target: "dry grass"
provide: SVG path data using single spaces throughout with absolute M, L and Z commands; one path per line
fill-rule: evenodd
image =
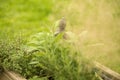
M 119 57 L 120 55 L 120 29 L 120 25 L 119 20 L 120 22 L 120 14 L 119 16 L 120 11 L 119 0 L 113 1 L 115 0 L 108 1 L 110 0 L 99 0 L 101 1 L 93 0 L 72 0 L 69 2 L 65 2 L 65 3 L 64 7 L 63 5 L 61 10 L 59 13 L 61 14 L 56 14 L 57 17 L 54 18 L 65 16 L 68 22 L 67 29 L 68 30 L 72 31 L 77 34 L 81 35 L 82 33 L 82 36 L 80 36 L 79 42 L 78 42 L 80 46 L 79 46 L 83 53 L 85 55 L 89 58 L 94 58 L 94 60 L 96 60 L 118 72 L 120 72 L 120 67 L 119 69 L 120 61 Z M 55 8 L 56 9 L 60 7 L 61 9 L 62 2 L 60 6 Z

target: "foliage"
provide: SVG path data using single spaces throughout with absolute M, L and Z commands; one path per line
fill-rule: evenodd
M 44 80 L 51 77 L 55 79 L 56 80 L 74 80 L 72 79 L 79 80 L 88 80 L 86 79 L 96 80 L 96 78 L 93 71 L 92 72 L 92 67 L 91 67 L 89 62 L 81 56 L 81 53 L 74 48 L 71 44 L 67 43 L 68 42 L 61 38 L 63 34 L 57 35 L 59 36 L 54 37 L 52 32 L 48 31 L 44 32 L 41 32 L 31 37 L 25 47 L 25 45 L 21 45 L 23 43 L 16 44 L 16 43 L 8 45 L 8 46 L 4 44 L 5 47 L 1 48 L 4 50 L 0 50 L 1 51 L 2 51 L 1 55 L 2 61 L 1 61 L 3 66 L 8 69 L 11 70 L 15 71 L 19 73 L 28 79 L 33 80 L 37 79 L 38 80 Z M 77 60 L 80 58 L 80 61 Z M 24 50 L 23 47 L 23 46 L 24 46 Z M 7 51 L 9 52 L 4 52 Z M 16 42 L 18 43 L 18 41 Z M 17 47 L 18 49 L 16 49 Z M 18 47 L 19 45 L 19 48 Z
M 21 55 L 22 51 L 21 49 L 22 49 L 21 45 L 23 44 L 21 43 L 24 43 L 21 38 L 16 38 L 16 37 L 13 39 L 10 38 L 10 37 L 5 40 L 3 39 L 0 39 L 0 66 L 5 66 L 11 68 L 14 66 L 14 61 L 13 63 L 14 59 L 18 58 L 19 57 L 14 55 Z

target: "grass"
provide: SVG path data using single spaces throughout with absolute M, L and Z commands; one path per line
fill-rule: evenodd
M 40 0 L 36 2 L 36 1 L 31 0 L 27 1 L 21 0 L 17 1 L 13 0 L 6 1 L 2 0 L 0 4 L 0 23 L 1 21 L 0 26 L 1 29 L 0 30 L 1 34 L 5 31 L 9 32 L 9 34 L 14 32 L 14 34 L 18 34 L 21 33 L 21 34 L 23 33 L 24 35 L 28 35 L 32 33 L 33 32 L 38 32 L 40 30 L 39 27 L 43 27 L 43 24 L 48 23 L 49 23 L 47 17 L 52 11 L 53 3 L 53 1 L 49 1 L 45 0 L 44 1 Z M 44 25 L 44 28 L 46 25 L 48 24 Z

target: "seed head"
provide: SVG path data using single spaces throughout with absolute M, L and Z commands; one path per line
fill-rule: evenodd
M 61 32 L 65 30 L 66 25 L 66 21 L 64 17 L 60 20 L 59 24 L 58 28 L 59 26 L 59 31 Z

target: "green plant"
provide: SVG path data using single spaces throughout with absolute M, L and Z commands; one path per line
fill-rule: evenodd
M 15 59 L 19 56 L 15 56 L 15 55 L 19 55 L 23 52 L 25 51 L 22 51 L 22 47 L 21 46 L 23 42 L 20 36 L 19 38 L 16 37 L 12 37 L 12 39 L 9 37 L 5 39 L 0 39 L 0 66 L 5 67 L 9 69 L 11 69 L 14 65 L 14 61 L 15 63 L 14 59 Z
M 85 80 L 89 78 L 90 78 L 94 77 L 94 73 L 93 75 L 92 71 L 88 70 L 85 66 L 89 66 L 85 64 L 87 63 L 83 61 L 80 55 L 81 53 L 73 49 L 75 49 L 75 48 L 71 46 L 74 46 L 70 44 L 66 41 L 62 39 L 63 34 L 62 33 L 55 37 L 53 35 L 50 31 L 46 32 L 41 32 L 31 37 L 30 42 L 28 44 L 28 48 L 31 50 L 27 51 L 34 56 L 32 58 L 30 64 L 31 65 L 36 66 L 40 68 L 42 70 L 39 70 L 39 75 L 40 77 L 43 73 L 46 77 L 50 77 L 50 76 L 54 77 L 55 80 L 57 79 L 58 80 L 74 80 L 72 79 L 78 80 L 80 79 Z M 76 58 L 78 55 L 80 59 L 81 58 L 81 62 L 78 63 L 76 59 Z
M 82 57 L 81 53 L 77 50 L 75 48 L 75 46 L 74 46 L 66 41 L 67 40 L 62 39 L 63 33 L 62 33 L 55 37 L 52 32 L 48 29 L 47 30 L 34 35 L 28 40 L 26 45 L 24 44 L 23 46 L 23 41 L 16 40 L 16 42 L 10 43 L 8 42 L 10 41 L 4 41 L 9 43 L 9 45 L 7 43 L 1 42 L 4 46 L 1 47 L 3 47 L 2 50 L 0 50 L 2 52 L 0 55 L 1 55 L 2 65 L 5 68 L 19 73 L 28 79 L 33 80 L 37 79 L 38 80 L 44 80 L 46 79 L 53 78 L 56 80 L 81 80 L 85 80 L 89 79 L 94 80 L 98 79 L 95 76 L 93 70 L 92 72 L 92 67 L 88 61 Z

